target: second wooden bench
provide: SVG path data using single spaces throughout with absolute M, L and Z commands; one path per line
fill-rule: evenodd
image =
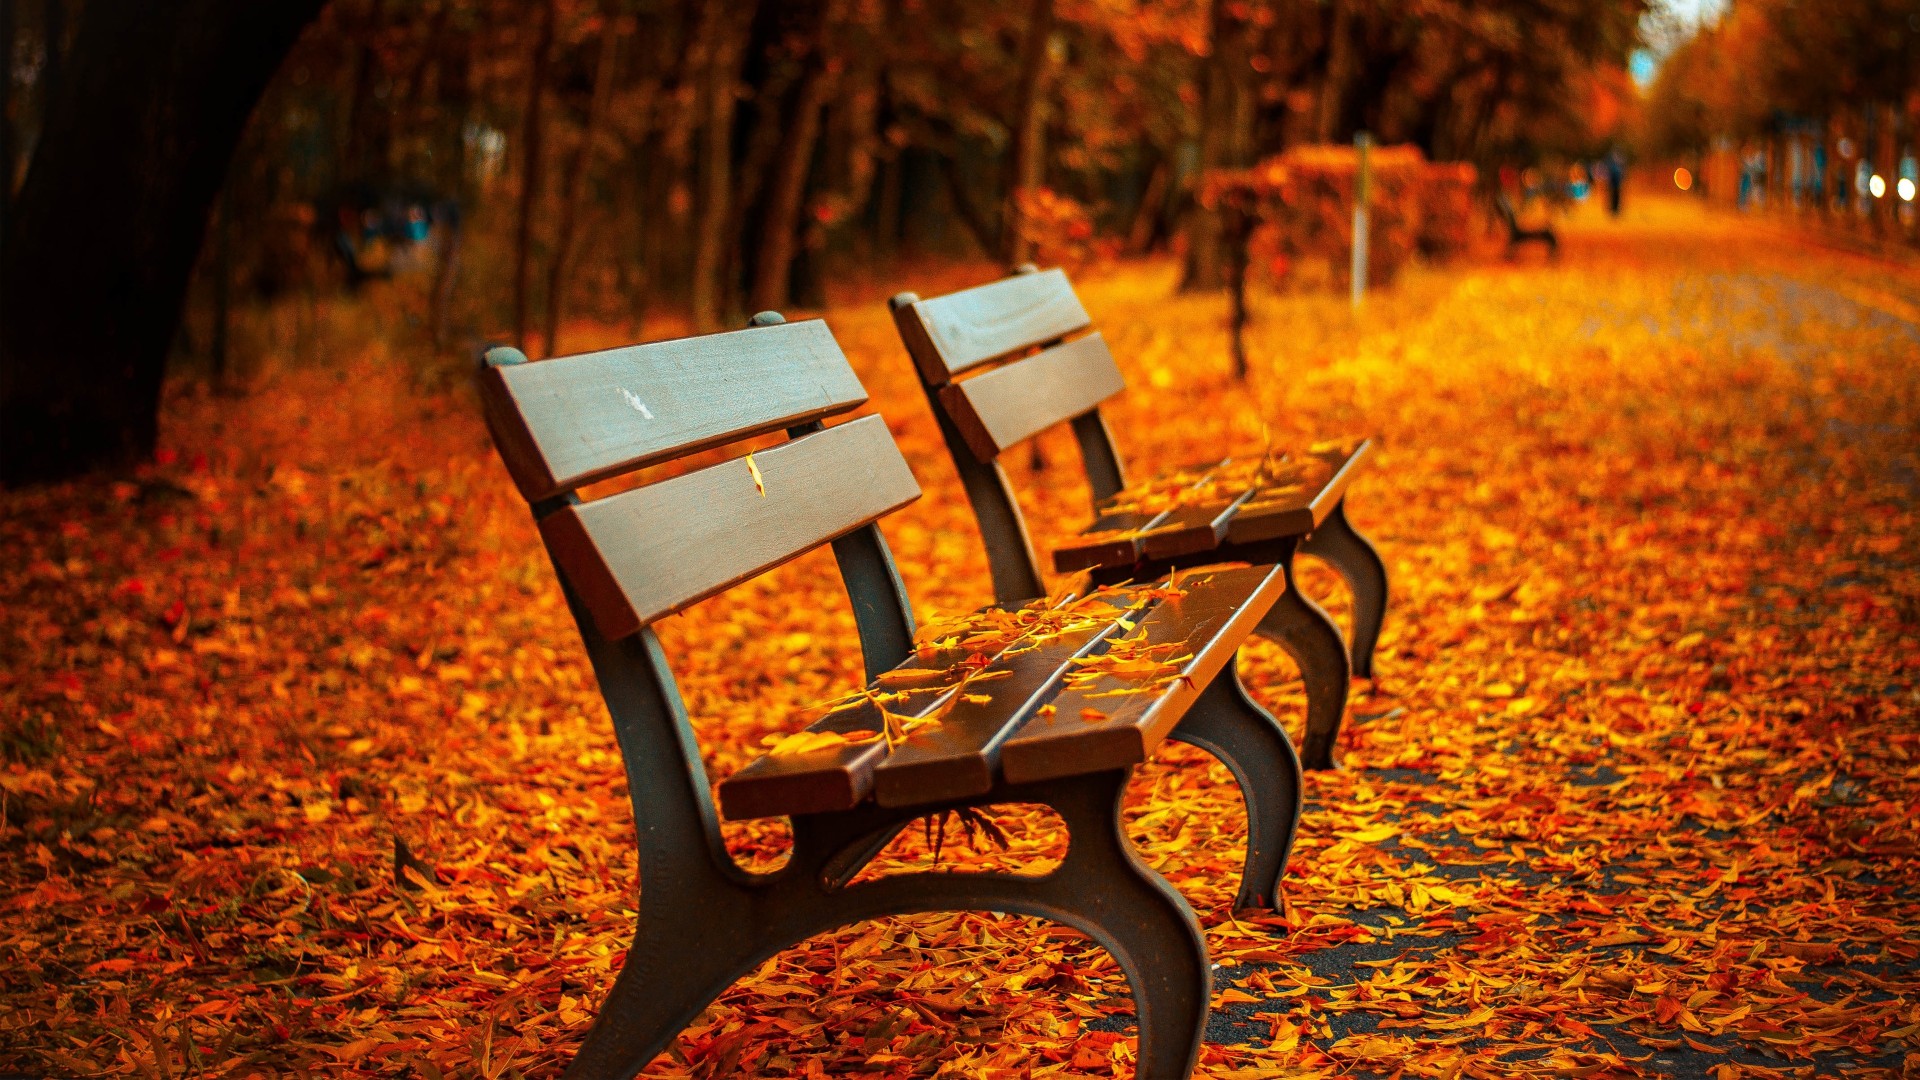
M 1094 517 L 1077 538 L 1053 551 L 1055 571 L 1092 570 L 1093 581 L 1147 580 L 1180 568 L 1241 561 L 1279 567 L 1288 586 L 1259 628 L 1291 654 L 1301 671 L 1309 706 L 1301 760 L 1310 769 L 1330 767 L 1352 675 L 1372 678 L 1374 652 L 1387 607 L 1387 570 L 1372 545 L 1346 518 L 1345 501 L 1349 485 L 1373 451 L 1369 440 L 1331 443 L 1276 461 L 1258 449 L 1170 472 L 1130 485 L 1099 406 L 1125 389 L 1123 376 L 1064 273 L 1023 267 L 1000 281 L 927 300 L 908 292 L 893 297 L 892 311 L 980 525 L 999 601 L 1023 600 L 1046 593 L 1041 566 L 999 456 L 1061 422 L 1071 422 L 1094 501 Z M 1354 599 L 1351 651 L 1331 618 L 1295 587 L 1294 555 L 1307 554 L 1329 563 L 1347 582 Z

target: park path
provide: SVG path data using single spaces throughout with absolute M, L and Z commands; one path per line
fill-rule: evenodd
M 1087 297 L 1135 387 L 1109 418 L 1136 466 L 1203 459 L 1225 447 L 1371 431 L 1385 448 L 1350 503 L 1389 561 L 1396 590 L 1376 685 L 1357 692 L 1338 770 L 1314 776 L 1281 912 L 1233 918 L 1241 813 L 1227 774 L 1179 747 L 1137 777 L 1128 808 L 1141 851 L 1195 903 L 1221 968 L 1202 1076 L 1898 1076 L 1920 1044 L 1920 867 L 1916 867 L 1920 554 L 1913 485 L 1920 446 L 1919 276 L 1799 245 L 1680 203 L 1568 227 L 1563 258 L 1412 271 L 1352 316 L 1341 297 L 1257 293 L 1249 385 L 1228 377 L 1221 300 L 1173 295 L 1172 267 L 1152 262 L 1090 276 Z M 553 1075 L 596 1005 L 632 929 L 631 825 L 611 732 L 544 558 L 463 390 L 442 388 L 400 343 L 376 341 L 319 369 L 274 372 L 240 402 L 175 389 L 164 424 L 167 460 L 147 473 L 0 499 L 0 627 L 5 799 L 0 820 L 0 1069 L 52 1075 Z M 983 913 L 864 924 L 784 953 L 723 996 L 645 1076 L 1098 1076 L 1127 1071 L 1128 1000 L 1114 964 L 1073 933 Z M 662 624 L 713 775 L 736 768 L 799 707 L 842 690 L 859 669 L 850 617 L 823 555 Z M 987 578 L 963 498 L 882 308 L 875 302 L 826 312 L 928 493 L 885 527 L 922 616 L 981 603 Z M 1064 433 L 1043 441 L 1045 464 L 1008 463 L 1044 541 L 1084 511 Z M 1061 851 L 1044 813 L 1005 812 L 1009 851 L 948 837 L 943 862 L 1044 870 Z M 1254 693 L 1297 727 L 1299 684 L 1283 654 L 1256 643 L 1243 664 Z M 778 861 L 781 831 L 764 825 L 727 830 L 743 861 Z M 923 866 L 931 854 L 913 830 L 880 866 Z M 396 888 L 396 840 L 430 873 Z M 1342 612 L 1333 578 L 1309 572 L 1306 587 Z

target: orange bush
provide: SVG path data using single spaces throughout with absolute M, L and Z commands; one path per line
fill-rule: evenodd
M 1254 267 L 1267 267 L 1267 276 L 1282 281 L 1301 263 L 1324 263 L 1332 280 L 1343 287 L 1349 279 L 1358 158 L 1355 148 L 1336 144 L 1297 147 L 1248 169 L 1211 173 L 1202 184 L 1202 205 L 1237 209 L 1258 219 L 1251 246 Z M 1468 163 L 1428 163 L 1416 146 L 1376 147 L 1371 153 L 1369 276 L 1374 283 L 1388 283 L 1417 252 L 1431 258 L 1446 258 L 1465 248 L 1470 238 L 1470 194 L 1476 172 Z

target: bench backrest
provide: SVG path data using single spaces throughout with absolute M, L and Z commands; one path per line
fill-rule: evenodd
M 615 640 L 870 523 L 918 497 L 919 489 L 881 417 L 869 416 L 824 429 L 819 421 L 863 405 L 867 394 L 825 324 L 817 319 L 526 363 L 516 350 L 493 350 L 480 379 L 490 429 L 516 484 L 532 504 L 553 560 L 605 639 Z M 786 443 L 582 504 L 570 494 L 581 485 L 784 428 L 795 436 Z
M 1059 423 L 1071 421 L 1096 503 L 1125 487 L 1124 472 L 1098 406 L 1125 389 L 1124 380 L 1103 337 L 1096 331 L 1063 270 L 1036 271 L 1030 265 L 994 282 L 927 300 L 906 292 L 892 299 L 896 326 L 912 358 L 975 511 L 987 547 L 997 600 L 1008 603 L 1044 595 L 1046 590 L 1021 512 L 997 460 L 999 455 Z
M 1054 425 L 1092 411 L 1126 387 L 1104 339 L 1096 332 L 1067 341 L 1068 336 L 1089 329 L 1091 321 L 1063 271 L 1021 272 L 992 283 L 928 300 L 915 299 L 897 306 L 895 317 L 924 383 L 934 389 L 974 455 L 985 462 Z M 961 381 L 957 377 L 989 365 L 996 366 Z

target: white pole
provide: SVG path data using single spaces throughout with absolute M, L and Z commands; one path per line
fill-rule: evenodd
M 1368 234 L 1370 189 L 1370 151 L 1372 140 L 1369 133 L 1363 131 L 1356 134 L 1354 142 L 1357 153 L 1356 197 L 1353 222 L 1353 244 L 1351 260 L 1351 304 L 1356 309 L 1360 306 L 1366 287 L 1369 238 Z

